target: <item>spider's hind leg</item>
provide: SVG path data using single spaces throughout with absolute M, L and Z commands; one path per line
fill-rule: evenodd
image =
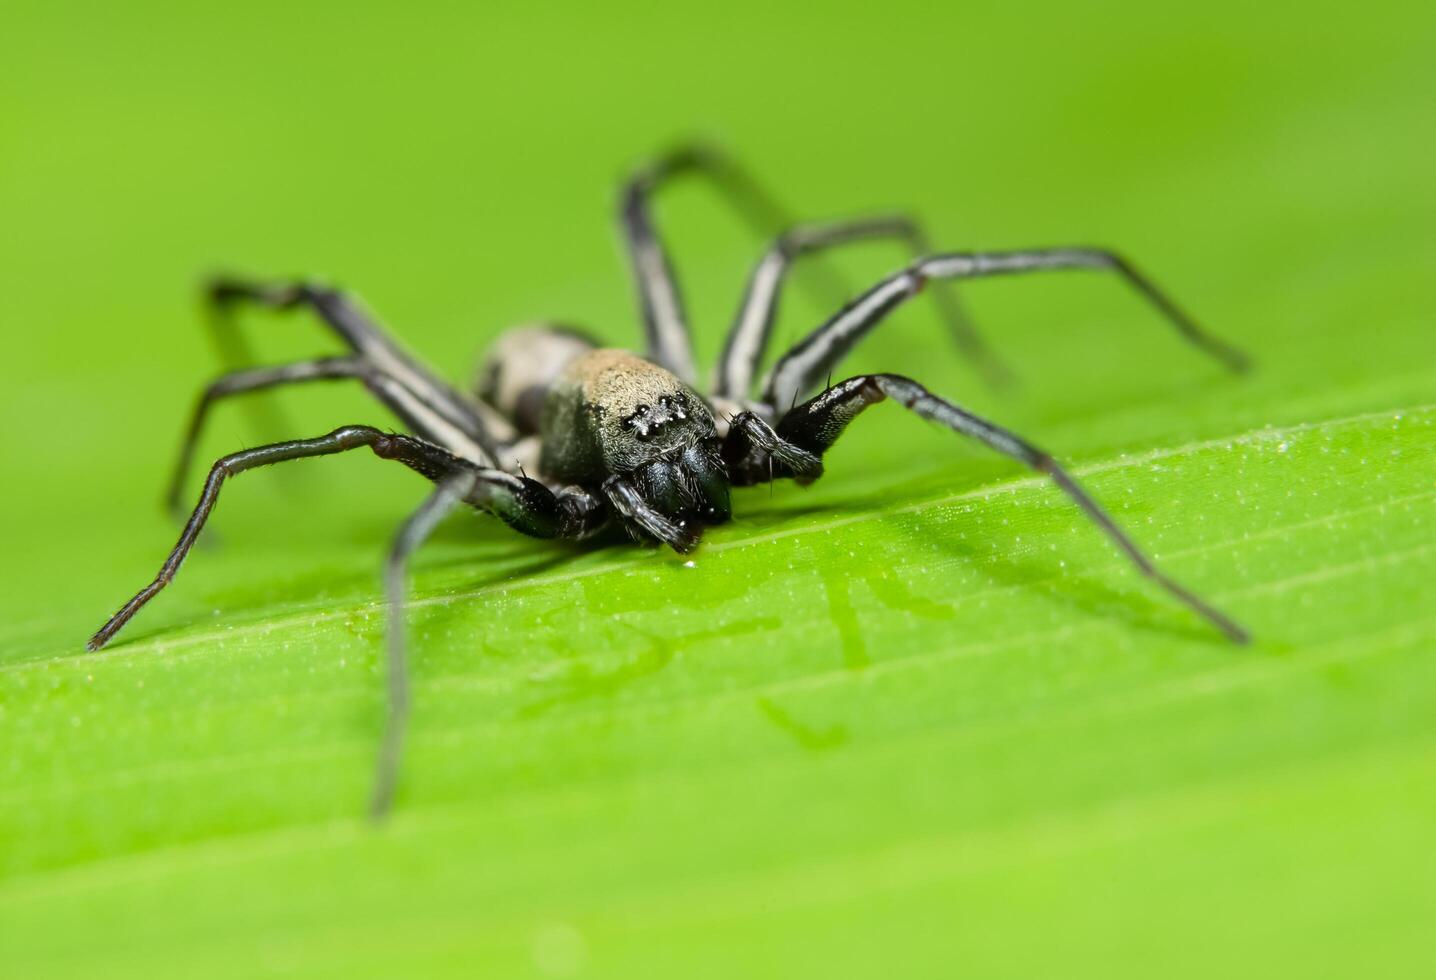
M 213 322 L 222 345 L 248 353 L 247 347 L 236 334 L 227 341 L 224 335 L 231 325 L 229 321 L 237 307 L 247 304 L 281 312 L 309 307 L 317 314 L 324 325 L 354 350 L 361 351 L 379 346 L 395 347 L 386 334 L 340 291 L 309 280 L 260 281 L 217 275 L 206 283 L 205 298 L 214 317 Z
M 821 257 L 830 250 L 857 243 L 884 239 L 905 245 L 915 261 L 931 251 L 930 242 L 922 225 L 909 215 L 895 214 L 840 221 L 796 225 L 777 237 L 751 272 L 739 311 L 731 327 L 715 372 L 714 395 L 739 400 L 749 397 L 754 374 L 767 349 L 788 273 L 802 260 Z M 930 290 L 940 315 L 957 346 L 974 361 L 990 383 L 999 384 L 1011 379 L 1013 373 L 993 355 L 967 314 L 951 282 Z M 845 302 L 852 294 L 844 291 L 838 303 Z
M 365 378 L 370 372 L 363 360 L 355 355 L 314 359 L 275 366 L 239 370 L 223 375 L 206 385 L 196 402 L 182 440 L 180 450 L 164 500 L 166 506 L 176 517 L 181 516 L 181 498 L 184 484 L 192 463 L 195 449 L 200 439 L 210 410 L 217 401 L 241 394 L 314 381 Z
M 249 355 L 230 319 L 237 304 L 250 303 L 280 311 L 307 307 L 315 313 L 321 323 L 369 366 L 372 392 L 415 432 L 469 459 L 487 465 L 495 465 L 514 435 L 505 421 L 447 383 L 399 345 L 350 293 L 308 282 L 259 282 L 220 277 L 210 282 L 206 294 L 215 317 L 211 320 L 221 347 L 234 367 L 235 351 L 247 359 Z
M 724 200 L 755 232 L 768 237 L 794 225 L 793 217 L 736 160 L 710 144 L 688 143 L 675 146 L 634 170 L 620 188 L 618 216 L 644 321 L 648 357 L 690 383 L 696 380 L 693 352 L 680 285 L 667 247 L 652 214 L 652 201 L 662 188 L 685 177 L 700 178 L 712 185 Z M 823 264 L 809 264 L 802 284 L 813 290 L 818 301 L 826 306 L 840 305 L 851 292 L 842 277 Z

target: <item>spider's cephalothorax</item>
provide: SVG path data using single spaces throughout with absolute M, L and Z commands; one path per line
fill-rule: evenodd
M 90 650 L 101 647 L 174 576 L 202 529 L 227 478 L 257 466 L 367 447 L 380 458 L 400 462 L 436 484 L 434 490 L 399 530 L 384 571 L 389 605 L 389 720 L 379 758 L 371 810 L 383 814 L 391 801 L 409 701 L 402 614 L 406 560 L 446 513 L 467 504 L 535 537 L 584 539 L 616 523 L 635 537 L 691 551 L 705 528 L 730 519 L 729 488 L 780 479 L 810 482 L 823 474 L 822 456 L 861 411 L 886 399 L 1049 476 L 1141 572 L 1238 643 L 1247 639 L 1244 629 L 1165 575 L 1054 459 L 1019 436 L 953 405 L 900 374 L 865 374 L 830 384 L 820 383 L 862 337 L 929 282 L 1072 268 L 1104 269 L 1117 274 L 1161 311 L 1186 339 L 1235 369 L 1244 367 L 1243 355 L 1206 333 L 1132 266 L 1110 251 L 1088 248 L 934 253 L 912 219 L 891 216 L 819 225 L 793 225 L 734 163 L 708 149 L 685 147 L 639 170 L 621 189 L 620 218 L 642 309 L 647 343 L 645 356 L 600 347 L 582 331 L 550 325 L 520 328 L 501 335 L 480 373 L 475 397 L 453 388 L 400 348 L 347 294 L 309 283 L 213 282 L 209 293 L 223 341 L 236 343 L 227 313 L 243 302 L 279 309 L 308 307 L 348 352 L 274 366 L 233 369 L 203 389 L 184 441 L 167 499 L 176 512 L 192 453 L 210 406 L 222 398 L 288 384 L 345 379 L 359 382 L 411 431 L 402 435 L 363 425 L 233 453 L 214 463 L 195 507 L 157 577 L 123 606 L 89 641 Z M 656 188 L 682 173 L 709 177 L 751 216 L 780 231 L 753 271 L 706 396 L 695 387 L 694 361 L 681 298 L 667 253 L 650 220 L 649 200 Z M 851 298 L 845 289 L 833 305 L 838 311 L 775 360 L 756 387 L 784 280 L 794 260 L 844 243 L 877 238 L 895 239 L 916 254 L 911 263 Z M 931 290 L 958 344 L 989 370 L 995 366 L 949 290 Z
M 710 408 L 701 395 L 666 369 L 627 352 L 596 348 L 575 359 L 548 390 L 542 421 L 541 471 L 566 484 L 614 486 L 626 479 L 645 504 L 668 525 L 649 523 L 641 514 L 630 518 L 635 534 L 649 535 L 686 551 L 695 542 L 701 526 L 724 522 L 730 517 L 728 479 L 721 457 L 721 444 Z

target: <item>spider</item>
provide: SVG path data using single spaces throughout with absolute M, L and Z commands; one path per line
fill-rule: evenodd
M 208 411 L 220 400 L 277 386 L 344 379 L 358 381 L 409 429 L 404 434 L 351 424 L 314 438 L 283 441 L 226 455 L 214 463 L 180 536 L 156 576 L 90 637 L 88 650 L 100 649 L 173 578 L 203 529 L 228 478 L 256 467 L 363 448 L 415 470 L 435 486 L 401 527 L 389 550 L 383 576 L 387 605 L 387 713 L 369 805 L 372 816 L 383 817 L 393 801 L 410 700 L 403 614 L 408 559 L 443 518 L 460 504 L 488 512 L 524 535 L 585 540 L 616 524 L 635 539 L 691 552 L 706 527 L 730 520 L 730 488 L 790 478 L 804 485 L 823 475 L 823 455 L 862 411 L 888 398 L 919 417 L 969 437 L 1050 477 L 1140 572 L 1238 644 L 1249 638 L 1242 626 L 1164 574 L 1053 457 L 1019 436 L 932 393 L 908 377 L 880 372 L 819 384 L 860 340 L 929 282 L 1065 269 L 1113 271 L 1156 307 L 1187 340 L 1238 371 L 1245 366 L 1243 354 L 1203 330 L 1128 262 L 1108 250 L 1072 247 L 995 252 L 932 253 L 920 225 L 903 215 L 795 226 L 735 161 L 710 147 L 683 146 L 636 170 L 620 189 L 619 219 L 646 329 L 644 356 L 603 347 L 582 331 L 554 324 L 515 328 L 498 337 L 480 372 L 474 396 L 455 389 L 398 346 L 349 294 L 311 282 L 212 281 L 206 294 L 222 337 L 238 341 L 227 325 L 236 305 L 253 304 L 275 310 L 307 309 L 349 349 L 345 354 L 227 372 L 204 388 L 191 417 L 166 499 L 177 516 L 185 478 Z M 661 187 L 682 174 L 706 177 L 749 222 L 783 230 L 754 268 L 707 394 L 700 394 L 684 308 L 668 253 L 651 218 L 650 200 Z M 895 239 L 916 255 L 912 262 L 859 294 L 780 356 L 754 390 L 785 280 L 795 261 L 850 242 Z M 952 293 L 936 288 L 940 310 L 961 346 L 991 369 L 995 364 Z

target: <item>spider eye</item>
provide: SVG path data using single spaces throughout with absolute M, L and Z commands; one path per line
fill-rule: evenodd
M 633 432 L 640 441 L 647 441 L 653 437 L 657 431 L 672 422 L 686 420 L 688 415 L 680 400 L 665 395 L 659 397 L 653 405 L 638 405 L 633 413 L 623 419 L 622 424 Z

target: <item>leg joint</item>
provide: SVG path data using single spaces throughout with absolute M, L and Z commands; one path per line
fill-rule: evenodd
M 224 278 L 217 278 L 209 282 L 206 291 L 207 297 L 212 304 L 221 307 L 228 307 L 242 301 L 250 301 L 275 309 L 289 309 L 307 302 L 311 303 L 339 295 L 338 290 L 312 280 L 275 284 L 256 283 Z

